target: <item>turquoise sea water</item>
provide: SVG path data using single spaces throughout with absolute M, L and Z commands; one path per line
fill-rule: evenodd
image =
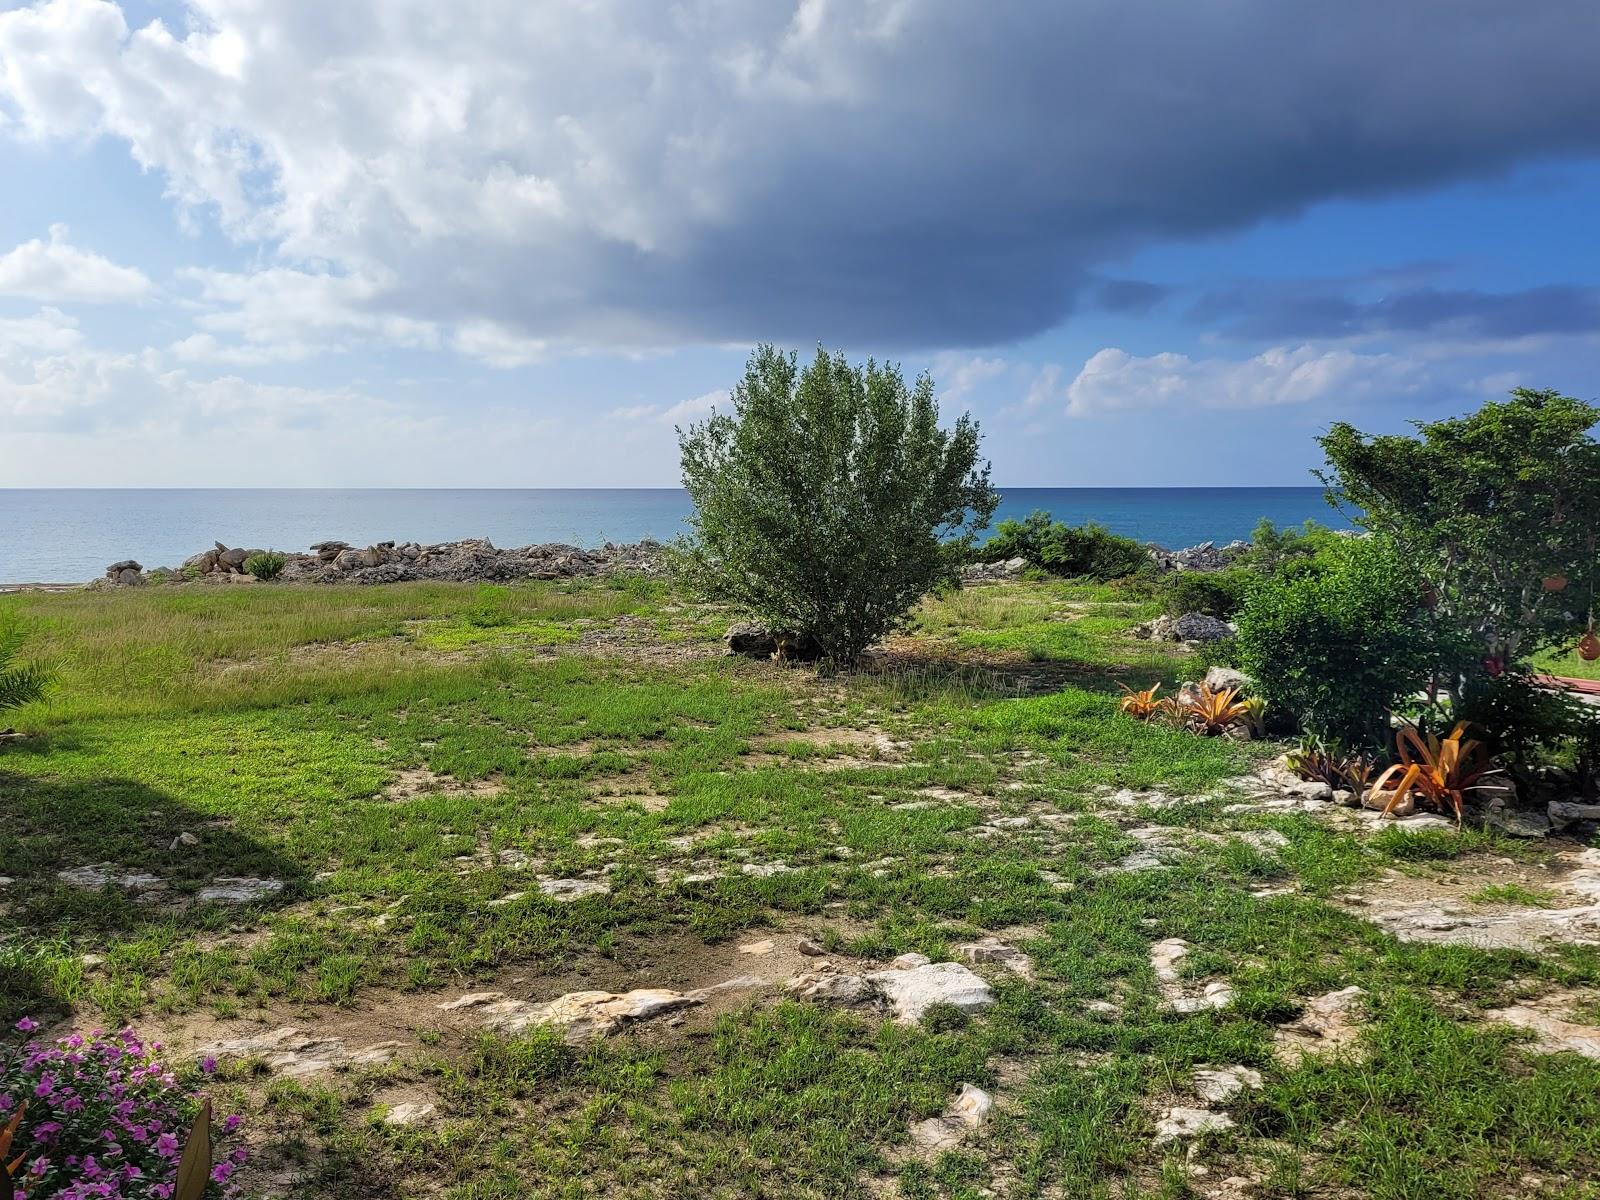
M 555 541 L 583 545 L 676 537 L 691 506 L 679 489 L 568 489 L 450 490 L 408 489 L 50 490 L 0 489 L 0 583 L 84 581 L 100 574 L 108 563 L 130 557 L 148 567 L 176 565 L 219 539 L 227 545 L 299 550 L 327 538 L 363 545 L 386 540 L 434 542 L 484 536 L 500 547 Z M 1321 488 L 1002 488 L 1003 502 L 995 520 L 1040 508 L 1071 524 L 1095 520 L 1116 532 L 1170 548 L 1246 537 L 1261 516 L 1283 525 L 1311 518 L 1342 527 L 1347 522 L 1324 501 Z

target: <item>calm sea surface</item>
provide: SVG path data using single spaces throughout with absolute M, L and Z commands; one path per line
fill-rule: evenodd
M 690 505 L 679 489 L 356 490 L 241 489 L 229 490 L 0 490 L 0 583 L 84 581 L 98 575 L 113 561 L 132 557 L 147 567 L 174 566 L 220 539 L 226 545 L 300 550 L 327 538 L 363 545 L 386 540 L 434 542 L 484 536 L 500 547 L 558 541 L 581 545 L 670 538 L 681 532 Z M 1245 537 L 1263 515 L 1282 525 L 1314 518 L 1334 526 L 1346 523 L 1325 502 L 1320 487 L 1289 488 L 1002 488 L 1003 502 L 996 518 L 1019 517 L 1038 507 L 1071 524 L 1097 520 L 1114 531 L 1170 548 Z

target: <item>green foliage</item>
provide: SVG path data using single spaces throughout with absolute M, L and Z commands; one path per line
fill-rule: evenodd
M 1006 519 L 997 525 L 995 534 L 979 548 L 978 555 L 982 561 L 999 561 L 1021 557 L 1031 565 L 1063 577 L 1088 578 L 1103 582 L 1128 577 L 1149 569 L 1150 561 L 1145 547 L 1133 539 L 1114 534 L 1098 524 L 1090 523 L 1076 527 L 1053 521 L 1047 512 L 1035 510 L 1021 521 Z
M 1182 571 L 1171 574 L 1162 583 L 1163 600 L 1166 612 L 1175 616 L 1196 612 L 1226 620 L 1231 619 L 1242 607 L 1247 593 L 1259 576 L 1248 568 L 1234 567 L 1216 571 Z
M 243 565 L 245 572 L 260 580 L 267 581 L 276 578 L 282 571 L 287 561 L 285 556 L 278 552 L 268 550 L 252 555 L 246 559 Z
M 49 683 L 49 673 L 40 664 L 20 662 L 20 654 L 26 635 L 21 622 L 12 614 L 0 614 L 0 711 L 17 708 L 42 698 Z
M 1242 560 L 1244 564 L 1262 573 L 1273 573 L 1285 570 L 1292 571 L 1314 565 L 1320 557 L 1334 551 L 1347 539 L 1345 535 L 1309 518 L 1300 527 L 1286 526 L 1281 529 L 1265 516 L 1257 524 L 1251 534 L 1251 548 Z
M 925 593 L 956 578 L 956 570 L 998 504 L 986 464 L 979 464 L 979 426 L 964 414 L 951 429 L 941 429 L 932 379 L 923 375 L 909 388 L 898 367 L 869 362 L 856 367 L 821 350 L 802 372 L 793 356 L 764 345 L 753 353 L 731 399 L 731 409 L 679 433 L 684 484 L 695 506 L 691 534 L 673 548 L 678 577 L 703 597 L 735 605 L 766 625 L 814 643 L 826 658 L 848 662 L 901 623 Z
M 1382 539 L 1349 540 L 1325 573 L 1266 578 L 1251 590 L 1238 619 L 1238 655 L 1241 667 L 1256 679 L 1258 688 L 1276 711 L 1290 714 L 1311 732 L 1356 746 L 1384 742 L 1387 711 L 1403 696 L 1425 685 L 1438 658 L 1430 621 L 1420 605 L 1418 585 L 1398 551 Z
M 1600 566 L 1595 540 L 1600 524 L 1600 445 L 1589 433 L 1600 420 L 1600 407 L 1548 390 L 1518 389 L 1505 402 L 1492 402 L 1467 417 L 1415 424 L 1419 435 L 1368 436 L 1341 421 L 1319 440 L 1331 465 L 1322 477 L 1331 490 L 1362 510 L 1361 524 L 1390 538 L 1432 591 L 1440 620 L 1460 630 L 1470 648 L 1455 667 L 1470 682 L 1476 662 L 1486 656 L 1512 664 L 1572 636 L 1589 614 Z M 1546 587 L 1545 580 L 1564 581 L 1562 588 Z
M 1581 734 L 1585 726 L 1596 722 L 1596 710 L 1561 693 L 1534 687 L 1528 678 L 1517 671 L 1483 682 L 1453 708 L 1453 717 L 1469 721 L 1484 733 L 1495 755 L 1522 764 L 1554 750 Z

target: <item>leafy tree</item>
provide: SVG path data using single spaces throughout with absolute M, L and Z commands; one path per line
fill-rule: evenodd
M 0 616 L 0 711 L 19 707 L 42 698 L 48 682 L 48 676 L 43 667 L 18 661 L 25 635 L 20 622 L 9 616 Z
M 965 414 L 949 429 L 941 429 L 933 382 L 924 374 L 909 388 L 897 367 L 870 361 L 859 367 L 821 349 L 803 371 L 794 357 L 764 344 L 751 355 L 730 407 L 679 433 L 684 485 L 695 505 L 690 534 L 674 547 L 675 568 L 686 583 L 705 596 L 732 604 L 825 657 L 846 663 L 896 627 L 926 592 L 951 580 L 998 503 L 986 463 L 979 464 L 979 426 Z
M 1419 583 L 1400 553 L 1383 538 L 1346 540 L 1342 546 L 1324 551 L 1325 569 L 1315 572 L 1294 572 L 1262 577 L 1247 591 L 1237 621 L 1237 658 L 1271 708 L 1317 735 L 1349 745 L 1385 745 L 1388 713 L 1400 700 L 1426 684 L 1440 657 L 1431 619 L 1421 604 Z
M 1482 657 L 1492 674 L 1529 657 L 1542 648 L 1572 639 L 1590 613 L 1600 562 L 1596 552 L 1600 521 L 1600 446 L 1590 433 L 1600 419 L 1600 408 L 1552 390 L 1520 389 L 1466 417 L 1414 423 L 1419 435 L 1368 436 L 1341 421 L 1319 440 L 1331 467 L 1321 476 L 1332 492 L 1360 510 L 1359 524 L 1392 540 L 1421 579 L 1425 599 L 1442 625 L 1462 635 L 1462 643 L 1473 647 L 1465 660 L 1452 664 L 1459 686 L 1483 677 L 1473 660 Z

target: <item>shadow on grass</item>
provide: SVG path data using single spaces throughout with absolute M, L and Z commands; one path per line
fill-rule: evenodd
M 953 694 L 978 701 L 1038 697 L 1071 688 L 1109 695 L 1123 695 L 1123 685 L 1140 689 L 1181 675 L 1181 664 L 1164 660 L 1147 664 L 1094 664 L 1064 660 L 1021 660 L 989 659 L 958 653 L 922 652 L 899 649 L 876 652 L 851 674 L 851 678 L 872 682 L 908 699 L 922 699 Z
M 248 904 L 255 909 L 283 906 L 300 892 L 305 872 L 273 848 L 238 833 L 225 821 L 201 814 L 170 795 L 134 781 L 115 777 L 72 780 L 26 775 L 0 768 L 0 879 L 0 912 L 5 912 L 7 932 L 0 932 L 0 1014 L 59 1010 L 69 1003 L 61 963 L 113 940 L 133 938 L 164 928 L 225 928 L 241 906 L 200 900 L 200 891 L 222 879 L 281 880 L 282 887 Z M 108 880 L 98 886 L 82 875 L 75 886 L 60 874 L 91 867 Z

